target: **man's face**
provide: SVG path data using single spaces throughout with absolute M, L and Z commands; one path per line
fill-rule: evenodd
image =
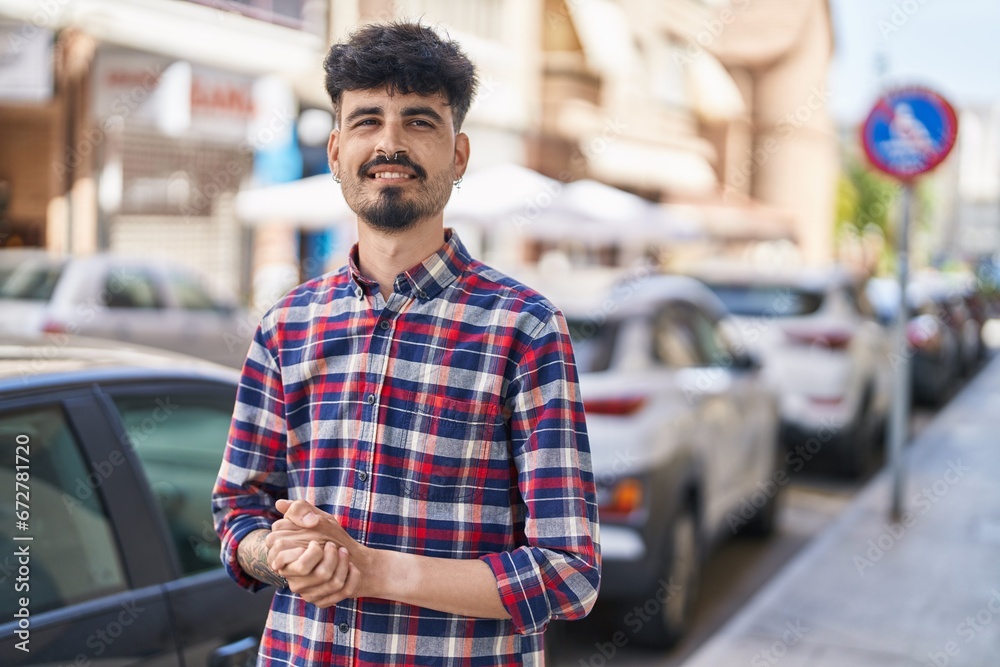
M 455 135 L 451 110 L 442 95 L 392 94 L 382 88 L 357 91 L 346 91 L 342 94 L 338 128 L 331 135 L 328 149 L 331 168 L 341 179 L 344 196 L 349 206 L 364 222 L 381 231 L 396 232 L 411 228 L 422 220 L 440 215 L 451 194 L 452 182 L 464 173 L 469 155 L 468 137 L 463 134 Z

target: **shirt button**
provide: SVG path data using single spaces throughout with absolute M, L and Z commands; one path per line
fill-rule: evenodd
M 365 482 L 367 480 L 368 476 L 366 472 L 365 471 L 361 471 L 358 473 L 358 477 L 361 482 Z
M 374 394 L 369 394 L 366 399 L 367 403 L 370 404 L 374 404 L 374 403 L 376 399 Z
M 339 625 L 339 629 L 341 633 L 346 633 L 349 631 L 350 627 L 348 623 L 346 622 L 341 622 Z
M 387 330 L 390 328 L 390 324 L 387 320 L 383 320 L 379 325 L 382 330 Z

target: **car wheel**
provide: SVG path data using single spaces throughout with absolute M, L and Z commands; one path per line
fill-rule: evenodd
M 684 635 L 691 622 L 699 583 L 701 565 L 697 521 L 693 508 L 688 504 L 674 518 L 671 524 L 668 549 L 661 577 L 644 596 L 633 604 L 647 612 L 646 620 L 635 632 L 635 639 L 638 644 L 654 648 L 670 648 Z
M 839 472 L 847 478 L 859 478 L 870 472 L 874 464 L 878 436 L 877 425 L 872 413 L 872 393 L 870 389 L 865 392 L 860 409 L 852 425 L 844 434 L 839 454 Z
M 774 533 L 777 525 L 777 512 L 779 504 L 779 498 L 785 485 L 770 482 L 774 487 L 774 492 L 767 495 L 767 499 L 764 505 L 758 508 L 754 515 L 738 528 L 737 534 L 741 536 L 766 537 Z M 777 456 L 776 468 L 770 480 L 778 478 L 778 472 L 784 472 L 785 467 L 783 457 Z

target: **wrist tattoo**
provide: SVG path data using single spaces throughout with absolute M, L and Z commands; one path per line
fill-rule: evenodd
M 240 562 L 246 573 L 259 581 L 281 588 L 287 588 L 287 580 L 273 571 L 268 564 L 268 549 L 265 542 L 266 534 L 262 532 L 251 536 L 249 543 L 239 550 L 238 555 Z

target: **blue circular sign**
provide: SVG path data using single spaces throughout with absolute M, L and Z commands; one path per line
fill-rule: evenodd
M 943 97 L 923 87 L 907 87 L 889 91 L 880 97 L 862 127 L 862 144 L 870 162 L 878 169 L 902 180 L 909 180 L 934 168 L 944 160 L 954 145 L 958 130 L 957 116 L 953 108 Z

